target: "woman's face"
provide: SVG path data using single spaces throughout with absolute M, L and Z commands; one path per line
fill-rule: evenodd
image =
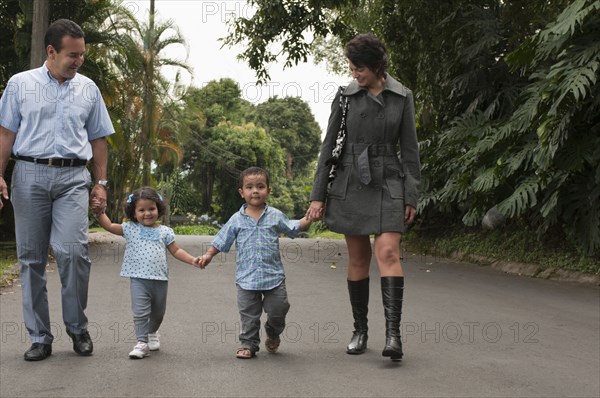
M 372 70 L 367 67 L 363 66 L 364 67 L 358 67 L 354 65 L 350 60 L 349 63 L 349 67 L 353 78 L 357 80 L 359 86 L 364 87 L 370 88 L 375 87 L 375 84 L 381 79 Z

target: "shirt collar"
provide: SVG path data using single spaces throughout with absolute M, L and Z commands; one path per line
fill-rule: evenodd
M 58 83 L 58 81 L 51 73 L 47 66 L 47 61 L 44 61 L 44 63 L 40 68 L 41 71 L 48 77 L 49 81 Z M 66 79 L 64 83 L 67 84 L 77 76 L 77 73 L 73 78 L 67 79 Z
M 239 211 L 243 216 L 247 216 L 246 213 L 246 209 L 248 206 L 247 202 L 246 204 L 245 202 L 241 207 Z M 262 214 L 266 214 L 269 209 L 269 205 L 266 203 L 265 202 L 265 207 Z
M 387 73 L 385 73 L 385 77 L 384 87 L 382 92 L 387 90 L 402 96 L 407 96 L 407 88 L 392 77 Z M 353 95 L 363 90 L 368 90 L 364 87 L 359 86 L 356 80 L 353 80 L 347 87 L 344 91 L 342 95 L 348 96 Z

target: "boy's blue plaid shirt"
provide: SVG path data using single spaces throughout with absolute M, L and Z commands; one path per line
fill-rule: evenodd
M 245 215 L 246 204 L 244 204 L 237 213 L 233 215 L 212 241 L 212 245 L 221 252 L 227 253 L 234 242 L 236 243 L 237 259 L 236 282 L 243 290 L 270 290 L 280 285 L 286 279 L 280 256 L 279 243 L 279 234 L 282 233 L 292 238 L 296 237 L 300 229 L 300 221 L 290 219 L 278 209 L 266 205 L 257 223 L 252 217 Z

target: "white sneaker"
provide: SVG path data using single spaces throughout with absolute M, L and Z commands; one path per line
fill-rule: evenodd
M 160 342 L 159 337 L 160 339 L 160 335 L 157 331 L 157 333 L 149 333 L 148 336 L 148 342 L 149 350 L 152 351 L 156 351 L 160 349 Z
M 129 358 L 134 359 L 141 359 L 150 355 L 149 352 L 149 347 L 147 343 L 142 342 L 138 342 L 134 348 L 129 354 Z

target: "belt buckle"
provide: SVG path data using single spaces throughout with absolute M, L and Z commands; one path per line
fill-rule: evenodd
M 53 167 L 60 167 L 62 164 L 62 159 L 54 158 L 49 158 L 48 161 L 48 166 Z

